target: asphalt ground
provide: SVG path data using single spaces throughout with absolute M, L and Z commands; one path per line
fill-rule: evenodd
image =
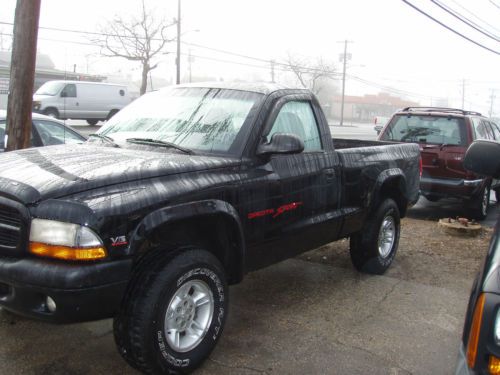
M 453 374 L 473 271 L 479 267 L 478 261 L 468 261 L 464 255 L 456 255 L 461 259 L 454 259 L 454 249 L 463 247 L 460 237 L 448 243 L 450 254 L 436 261 L 432 241 L 412 237 L 412 223 L 427 227 L 430 234 L 436 229 L 435 219 L 457 209 L 453 204 L 445 211 L 436 203 L 426 202 L 422 197 L 423 208 L 418 206 L 409 211 L 410 219 L 405 219 L 401 247 L 391 268 L 384 277 L 360 274 L 351 267 L 347 251 L 340 251 L 348 245 L 343 241 L 247 275 L 243 283 L 230 288 L 230 311 L 225 330 L 217 347 L 196 374 L 386 374 Z M 57 326 L 25 319 L 0 310 L 0 374 L 67 375 L 94 374 L 136 374 L 118 355 L 114 346 L 111 320 L 79 324 Z M 421 244 L 421 251 L 409 253 L 406 243 Z M 469 252 L 478 252 L 479 258 L 486 252 L 486 248 L 471 248 Z M 448 272 L 443 262 L 453 263 L 455 273 Z M 417 268 L 424 277 L 406 277 Z M 317 262 L 317 251 L 321 251 L 320 260 L 334 258 L 332 262 Z M 493 205 L 490 215 L 498 214 L 498 207 Z M 430 282 L 435 275 L 438 282 Z

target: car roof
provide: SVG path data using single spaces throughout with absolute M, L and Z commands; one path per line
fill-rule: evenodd
M 44 120 L 48 120 L 53 121 L 66 126 L 64 122 L 54 118 L 41 114 L 33 112 L 32 115 L 32 119 Z M 5 120 L 7 115 L 7 111 L 5 110 L 0 110 L 0 120 Z
M 284 90 L 294 90 L 309 91 L 303 88 L 291 87 L 280 84 L 265 82 L 204 82 L 200 83 L 183 84 L 174 87 L 184 88 L 187 87 L 205 88 L 228 89 L 253 92 L 264 94 L 269 94 L 275 91 Z

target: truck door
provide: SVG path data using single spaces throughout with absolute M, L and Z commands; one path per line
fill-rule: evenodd
M 270 264 L 326 242 L 337 237 L 341 217 L 337 217 L 339 183 L 338 168 L 339 162 L 337 154 L 332 151 L 326 151 L 322 141 L 322 133 L 313 109 L 313 103 L 309 100 L 299 100 L 293 99 L 279 103 L 276 117 L 265 137 L 268 143 L 275 133 L 293 133 L 303 140 L 305 147 L 302 153 L 290 155 L 273 155 L 264 167 L 273 172 L 274 178 L 274 186 L 279 186 L 279 200 L 274 199 L 275 205 L 251 220 L 264 220 L 269 223 L 260 229 L 275 239 L 267 242 L 268 246 L 259 246 L 257 251 L 263 254 L 254 254 L 257 259 L 267 259 Z

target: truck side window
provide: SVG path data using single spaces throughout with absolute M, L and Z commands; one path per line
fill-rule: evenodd
M 497 141 L 500 141 L 500 130 L 497 124 L 493 122 L 490 122 L 491 128 L 492 126 L 494 136 Z
M 77 96 L 76 85 L 74 84 L 67 84 L 61 93 L 61 97 L 75 97 Z
M 300 101 L 292 101 L 285 104 L 281 109 L 277 117 L 267 138 L 269 141 L 274 133 L 289 133 L 297 135 L 303 141 L 305 146 L 304 151 L 318 151 L 322 150 L 322 146 L 317 123 L 313 112 L 309 102 Z

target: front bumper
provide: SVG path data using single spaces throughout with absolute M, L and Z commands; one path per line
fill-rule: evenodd
M 102 319 L 111 317 L 117 312 L 127 285 L 132 263 L 131 259 L 91 264 L 71 264 L 48 260 L 32 259 L 0 258 L 0 307 L 18 314 L 55 323 L 65 323 L 78 322 Z M 56 310 L 51 312 L 46 303 L 47 296 L 51 297 L 56 302 Z

